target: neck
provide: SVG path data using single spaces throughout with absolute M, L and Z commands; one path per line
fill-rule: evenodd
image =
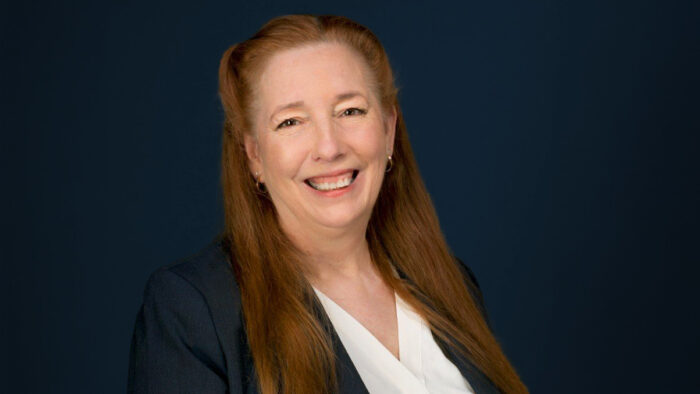
M 373 270 L 369 248 L 365 236 L 367 224 L 362 223 L 351 228 L 341 229 L 307 229 L 307 231 L 291 231 L 282 223 L 283 230 L 295 245 L 307 256 L 305 269 L 311 283 L 325 282 L 340 278 L 352 280 L 364 276 Z

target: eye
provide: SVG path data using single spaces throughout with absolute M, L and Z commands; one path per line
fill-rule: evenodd
M 293 126 L 299 123 L 299 121 L 295 119 L 290 118 L 283 121 L 277 126 L 275 130 L 277 130 L 281 128 Z
M 345 110 L 344 110 L 341 115 L 343 116 L 362 115 L 366 114 L 367 112 L 366 110 L 357 108 L 349 108 Z

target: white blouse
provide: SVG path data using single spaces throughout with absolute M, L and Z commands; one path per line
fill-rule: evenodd
M 369 393 L 438 394 L 474 393 L 472 388 L 457 368 L 443 353 L 435 342 L 430 330 L 421 316 L 417 313 L 395 293 L 399 343 L 399 360 L 394 356 L 375 336 L 353 317 L 322 292 L 314 287 L 316 293 L 340 338 Z

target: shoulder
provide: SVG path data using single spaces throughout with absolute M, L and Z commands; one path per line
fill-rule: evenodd
M 458 258 L 456 256 L 455 259 L 458 264 L 458 266 L 462 272 L 463 275 L 468 282 L 468 285 L 475 288 L 475 289 L 480 291 L 480 287 L 477 280 L 475 275 L 468 265 Z
M 191 305 L 189 301 L 197 301 L 204 302 L 211 310 L 212 314 L 216 313 L 219 308 L 227 308 L 228 313 L 240 311 L 240 294 L 231 268 L 230 259 L 224 247 L 223 239 L 219 236 L 195 253 L 158 269 L 151 274 L 147 282 L 144 293 L 144 303 L 151 301 L 166 302 L 181 309 Z
M 477 280 L 475 275 L 468 265 L 458 258 L 456 256 L 455 258 L 458 267 L 461 271 L 466 283 L 468 289 L 471 295 L 484 318 L 487 324 L 490 326 L 490 322 L 486 308 L 483 295 L 479 284 Z
M 240 293 L 231 268 L 230 259 L 226 251 L 221 237 L 219 236 L 195 253 L 157 269 L 149 276 L 143 295 L 143 305 L 157 307 L 185 314 L 205 308 L 215 324 L 234 324 L 233 320 L 220 321 L 220 314 L 239 316 L 240 312 Z
M 229 262 L 228 256 L 221 240 L 217 238 L 197 253 L 160 268 L 151 274 L 144 290 L 143 303 L 137 315 L 131 346 L 129 368 L 129 392 L 176 392 L 187 386 L 196 385 L 203 392 L 220 392 L 227 386 L 231 392 L 238 392 L 245 372 L 242 355 L 247 351 L 243 334 L 239 292 Z
M 231 267 L 230 258 L 220 235 L 197 252 L 191 255 L 158 269 L 150 275 L 144 291 L 144 306 L 155 305 L 187 315 L 196 312 L 202 313 L 204 308 L 218 331 L 226 331 L 226 335 L 233 331 L 237 331 L 241 325 L 241 313 L 240 292 Z
M 241 377 L 246 372 L 241 358 L 246 352 L 241 312 L 240 295 L 223 242 L 219 237 L 196 253 L 158 269 L 150 275 L 145 288 L 142 306 L 137 316 L 132 343 L 130 361 L 129 386 L 132 391 L 137 392 L 152 385 L 162 388 L 169 387 L 175 390 L 185 380 L 199 383 L 201 387 L 218 387 L 226 381 L 231 390 L 242 382 Z
M 195 253 L 172 263 L 161 267 L 152 273 L 147 283 L 144 298 L 148 298 L 151 294 L 170 290 L 174 287 L 191 287 L 200 293 L 206 298 L 220 294 L 225 294 L 238 297 L 238 293 L 232 291 L 238 289 L 232 271 L 229 257 L 224 248 L 222 238 L 218 237 Z

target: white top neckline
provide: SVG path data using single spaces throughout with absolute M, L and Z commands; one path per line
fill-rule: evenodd
M 397 319 L 399 342 L 399 360 L 394 356 L 376 337 L 351 315 L 322 292 L 314 287 L 316 293 L 347 352 L 365 385 L 370 393 L 433 394 L 442 394 L 473 393 L 472 389 L 456 367 L 444 355 L 435 342 L 431 332 L 420 315 L 416 312 L 395 293 Z

